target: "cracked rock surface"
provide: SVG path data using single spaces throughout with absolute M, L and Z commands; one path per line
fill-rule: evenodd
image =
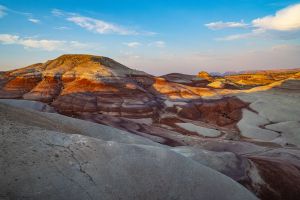
M 256 197 L 238 183 L 220 173 L 191 160 L 162 146 L 156 146 L 146 140 L 143 145 L 138 142 L 123 143 L 113 137 L 109 140 L 81 135 L 61 132 L 61 128 L 48 127 L 40 125 L 46 119 L 36 115 L 36 111 L 27 111 L 0 104 L 0 124 L 1 128 L 0 137 L 0 197 L 8 199 L 256 199 Z M 22 115 L 26 117 L 31 114 L 35 124 L 27 124 Z M 55 115 L 61 121 L 69 121 L 67 117 Z M 103 132 L 110 134 L 108 129 Z M 46 116 L 50 113 L 42 113 Z M 99 127 L 98 132 L 102 131 Z

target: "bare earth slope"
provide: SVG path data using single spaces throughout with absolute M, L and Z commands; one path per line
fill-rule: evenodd
M 217 172 L 169 150 L 162 146 L 156 146 L 146 139 L 142 142 L 141 138 L 134 136 L 129 140 L 129 136 L 113 128 L 107 127 L 98 127 L 99 137 L 92 137 L 76 134 L 61 132 L 63 129 L 68 130 L 71 122 L 76 121 L 70 128 L 75 129 L 92 123 L 72 119 L 57 114 L 55 118 L 64 124 L 59 127 L 46 127 L 45 120 L 49 123 L 57 123 L 49 113 L 39 113 L 6 106 L 0 104 L 1 145 L 0 158 L 0 197 L 10 199 L 145 199 L 246 199 L 257 199 L 240 185 L 229 178 Z M 22 117 L 30 117 L 34 124 L 30 124 Z M 102 140 L 102 134 L 110 136 L 110 140 Z M 121 143 L 119 137 L 124 137 Z
M 184 156 L 218 171 L 230 177 L 244 186 L 258 197 L 262 199 L 296 199 L 300 194 L 300 161 L 299 157 L 300 133 L 300 69 L 260 71 L 224 76 L 212 76 L 204 71 L 195 76 L 174 73 L 156 77 L 140 71 L 130 69 L 119 63 L 106 57 L 87 55 L 64 55 L 45 63 L 40 63 L 16 70 L 0 73 L 0 97 L 3 103 L 24 108 L 29 108 L 41 111 L 56 112 L 67 116 L 110 126 L 124 131 L 121 137 L 117 132 L 114 137 L 118 138 L 117 142 L 128 143 L 135 143 L 167 148 L 171 151 Z M 77 126 L 76 122 L 66 122 L 55 119 L 57 114 L 47 114 L 47 120 L 36 125 L 31 117 L 22 119 L 26 125 L 34 125 L 56 131 L 56 126 L 66 127 L 57 132 L 80 134 L 104 140 L 111 138 L 110 134 L 99 131 L 100 127 L 93 125 L 87 125 Z M 42 116 L 43 112 L 35 115 Z M 9 99 L 20 99 L 13 101 Z

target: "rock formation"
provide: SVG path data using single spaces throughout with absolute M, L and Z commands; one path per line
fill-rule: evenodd
M 257 198 L 240 185 L 224 175 L 180 155 L 166 148 L 148 140 L 116 129 L 55 114 L 34 112 L 0 105 L 1 144 L 0 161 L 0 190 L 1 198 L 8 199 L 131 199 L 216 199 L 240 199 L 253 200 Z
M 229 199 L 254 198 L 243 189 L 241 184 L 260 199 L 296 199 L 300 194 L 300 189 L 294 185 L 300 185 L 300 136 L 300 75 L 300 69 L 247 72 L 222 76 L 214 76 L 202 71 L 197 76 L 174 73 L 157 77 L 127 67 L 109 58 L 89 55 L 63 55 L 56 59 L 15 70 L 0 73 L 1 120 L 2 141 L 6 141 L 2 152 L 9 152 L 8 156 L 16 156 L 16 161 L 1 160 L 1 167 L 6 169 L 4 162 L 14 167 L 0 176 L 6 177 L 5 181 L 1 180 L 0 195 L 4 194 L 9 198 L 23 198 L 17 194 L 28 194 L 33 198 L 41 198 L 51 193 L 50 198 L 64 198 L 63 193 L 57 190 L 59 180 L 66 184 L 66 190 L 72 197 L 80 199 L 84 198 L 97 199 L 101 194 L 107 198 L 118 199 L 121 195 L 123 199 L 144 198 L 151 193 L 154 199 L 197 199 L 201 198 L 210 199 Z M 43 186 L 29 185 L 40 191 L 50 182 L 55 183 L 48 191 L 44 190 L 39 196 L 21 184 L 27 181 L 31 181 L 36 178 L 32 183 Z M 220 189 L 218 194 L 203 192 L 209 190 L 203 182 Z M 53 173 L 53 178 L 42 179 L 34 170 L 44 173 Z M 24 150 L 21 159 L 17 150 L 14 155 L 12 150 L 18 146 Z M 211 173 L 218 181 L 203 177 L 205 173 Z M 30 172 L 24 178 L 18 176 L 25 170 Z M 41 160 L 37 164 L 21 164 L 27 159 L 29 163 Z M 31 156 L 29 146 L 38 151 Z M 135 189 L 130 192 L 123 184 Z M 119 189 L 114 197 L 112 188 Z M 10 105 L 18 108 L 6 108 L 2 105 Z M 42 159 L 43 155 L 47 155 L 51 160 Z M 127 174 L 137 173 L 133 178 Z M 99 186 L 109 184 L 107 189 Z M 185 188 L 180 188 L 179 184 L 185 184 Z M 22 136 L 22 127 L 26 134 Z M 103 161 L 109 165 L 102 166 Z M 33 109 L 37 111 L 29 111 L 25 109 Z M 117 155 L 117 160 L 111 159 Z M 175 166 L 179 166 L 177 173 Z

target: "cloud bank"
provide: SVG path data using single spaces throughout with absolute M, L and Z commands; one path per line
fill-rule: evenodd
M 229 41 L 234 40 L 250 38 L 260 38 L 279 39 L 283 39 L 283 40 L 299 38 L 300 36 L 299 32 L 300 30 L 300 3 L 298 4 L 292 5 L 285 8 L 276 12 L 275 14 L 252 20 L 251 25 L 248 25 L 242 22 L 241 23 L 237 22 L 222 22 L 222 21 L 205 24 L 209 29 L 216 30 L 227 28 L 250 28 L 252 29 L 249 33 L 237 34 L 226 36 L 221 38 L 217 38 L 217 40 Z
M 89 31 L 90 31 L 101 34 L 107 34 L 112 33 L 122 35 L 137 35 L 137 33 L 136 31 L 127 29 L 115 24 L 114 24 L 101 20 L 88 17 L 80 16 L 71 16 L 73 17 L 68 17 L 67 20 L 74 23 L 79 26 Z
M 121 25 L 103 20 L 85 16 L 77 14 L 78 13 L 71 13 L 67 12 L 57 9 L 53 9 L 51 12 L 53 16 L 60 17 L 64 17 L 67 21 L 71 22 L 80 27 L 91 32 L 99 34 L 107 34 L 128 35 L 139 35 L 152 36 L 157 34 L 156 32 L 146 31 L 140 31 L 131 28 L 125 27 Z
M 0 34 L 0 43 L 6 45 L 20 45 L 24 47 L 26 49 L 38 49 L 46 51 L 64 51 L 72 49 L 82 49 L 87 47 L 87 45 L 79 42 L 77 41 L 73 41 L 55 40 L 51 40 L 41 39 L 41 40 L 29 38 L 23 38 L 19 36 L 15 35 L 7 34 Z
M 29 21 L 36 24 L 40 23 L 40 20 L 38 19 L 33 18 L 29 18 L 28 21 Z
M 267 16 L 262 18 L 258 18 L 252 21 L 253 26 L 262 29 L 268 30 L 287 31 L 296 30 L 300 29 L 300 4 L 295 4 L 297 5 L 290 6 L 281 10 L 280 10 L 273 16 Z
M 248 27 L 248 24 L 244 23 L 243 21 L 239 22 L 230 22 L 216 21 L 218 22 L 213 22 L 205 24 L 205 26 L 212 30 L 216 30 L 228 28 L 244 28 Z

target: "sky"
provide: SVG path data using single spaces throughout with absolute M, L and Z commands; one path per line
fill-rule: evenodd
M 287 68 L 300 68 L 300 1 L 286 0 L 146 0 L 0 0 L 0 71 L 4 71 L 22 67 L 35 63 L 42 62 L 53 59 L 63 54 L 89 54 L 109 57 L 129 67 L 157 75 L 175 72 L 189 74 L 195 74 L 200 71 L 217 72 L 264 69 Z

